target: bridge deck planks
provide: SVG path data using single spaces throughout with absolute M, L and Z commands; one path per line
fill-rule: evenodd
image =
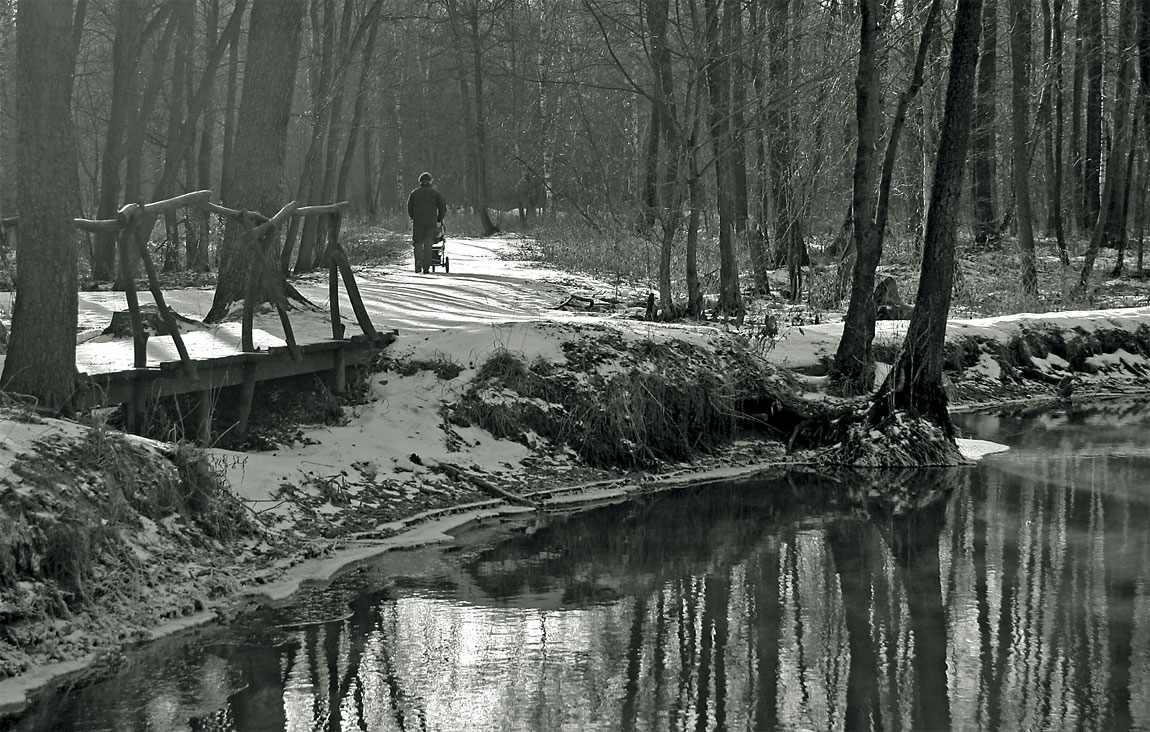
M 79 410 L 138 402 L 141 396 L 149 400 L 173 395 L 209 391 L 242 384 L 250 377 L 249 365 L 255 367 L 255 382 L 283 378 L 310 373 L 334 372 L 336 385 L 343 382 L 341 371 L 342 367 L 366 364 L 379 352 L 396 339 L 396 333 L 377 333 L 375 338 L 356 336 L 346 339 L 299 344 L 300 358 L 295 361 L 285 345 L 250 353 L 240 353 L 207 359 L 194 359 L 197 373 L 195 378 L 187 376 L 180 361 L 167 361 L 154 366 L 91 374 L 81 374 L 82 387 L 72 403 Z

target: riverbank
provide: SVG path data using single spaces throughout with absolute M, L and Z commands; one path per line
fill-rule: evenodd
M 226 621 L 254 603 L 281 601 L 306 582 L 324 582 L 341 568 L 383 551 L 448 539 L 451 528 L 478 517 L 613 500 L 677 484 L 725 479 L 805 461 L 802 451 L 787 453 L 804 407 L 849 407 L 825 393 L 825 364 L 841 336 L 841 323 L 825 318 L 818 324 L 794 320 L 768 334 L 762 312 L 744 323 L 659 324 L 640 320 L 619 297 L 608 313 L 541 309 L 538 302 L 561 303 L 557 292 L 508 287 L 496 312 L 481 320 L 483 275 L 473 273 L 474 291 L 453 276 L 442 287 L 456 299 L 474 298 L 477 305 L 432 313 L 439 322 L 411 323 L 361 383 L 358 400 L 332 409 L 328 424 L 297 424 L 286 415 L 268 447 L 259 451 L 198 450 L 121 435 L 105 427 L 39 419 L 13 406 L 0 413 L 4 467 L 0 473 L 5 582 L 1 582 L 0 710 L 19 708 L 28 694 L 50 683 L 74 683 L 115 670 L 125 646 L 203 622 Z M 1035 314 L 952 322 L 948 331 L 952 408 L 1063 398 L 1069 378 L 1071 400 L 1150 391 L 1150 307 L 1080 313 Z M 896 353 L 906 321 L 881 321 L 874 350 L 882 361 Z M 400 285 L 429 294 L 437 285 L 408 277 Z M 307 333 L 309 313 L 292 322 Z M 91 563 L 65 561 L 88 553 Z M 58 519 L 35 524 L 32 515 Z M 79 534 L 80 525 L 101 529 Z

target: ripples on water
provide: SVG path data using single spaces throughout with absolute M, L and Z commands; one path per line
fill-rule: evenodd
M 1009 442 L 1013 449 L 971 468 L 919 472 L 899 479 L 932 488 L 942 499 L 904 516 L 861 506 L 848 495 L 866 495 L 868 487 L 810 475 L 684 490 L 554 520 L 535 532 L 471 542 L 471 549 L 397 554 L 289 607 L 265 611 L 242 625 L 159 644 L 117 679 L 50 700 L 15 724 L 18 730 L 427 730 L 1104 729 L 1150 729 L 1150 416 L 1144 406 L 1046 413 L 1038 417 L 972 416 L 962 420 L 968 436 Z

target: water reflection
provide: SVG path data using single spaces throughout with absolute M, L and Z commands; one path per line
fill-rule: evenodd
M 300 605 L 142 663 L 114 681 L 65 697 L 17 722 L 15 729 L 216 730 L 389 730 L 1150 729 L 1150 438 L 1148 411 L 1122 409 L 1048 414 L 1037 420 L 1006 415 L 973 417 L 966 426 L 979 437 L 1007 436 L 1016 449 L 973 468 L 924 472 L 899 478 L 943 497 L 908 513 L 859 502 L 872 492 L 863 481 L 844 486 L 836 476 L 791 476 L 787 480 L 702 488 L 577 516 L 472 551 L 398 556 Z

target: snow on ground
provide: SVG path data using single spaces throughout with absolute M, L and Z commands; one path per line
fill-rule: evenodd
M 568 329 L 556 326 L 605 321 L 649 339 L 665 334 L 683 337 L 729 327 L 721 324 L 667 326 L 623 318 L 581 314 L 556 309 L 573 292 L 601 299 L 621 294 L 604 282 L 508 259 L 509 241 L 505 239 L 450 239 L 447 244 L 451 273 L 416 274 L 410 258 L 398 266 L 361 269 L 356 274 L 357 285 L 376 330 L 398 330 L 388 354 L 420 360 L 446 360 L 464 367 L 462 377 L 445 382 L 423 372 L 408 377 L 376 380 L 372 401 L 343 426 L 309 429 L 308 443 L 267 453 L 218 453 L 228 465 L 234 491 L 249 502 L 272 504 L 281 484 L 358 472 L 360 478 L 383 475 L 418 483 L 426 477 L 428 463 L 450 460 L 492 472 L 518 471 L 528 449 L 518 443 L 489 439 L 472 427 L 458 430 L 463 441 L 449 452 L 444 440 L 439 406 L 456 398 L 473 370 L 497 349 L 560 361 L 562 340 Z M 78 368 L 89 373 L 132 368 L 131 340 L 100 335 L 114 312 L 127 309 L 123 292 L 80 292 Z M 1047 323 L 1065 330 L 1105 326 L 1131 329 L 1150 322 L 1150 307 L 1094 311 L 1021 314 L 950 322 L 950 336 L 981 336 L 991 340 L 1005 339 L 1023 323 Z M 844 325 L 833 314 L 823 324 L 785 326 L 766 350 L 770 361 L 800 371 L 813 371 L 835 353 Z M 291 311 L 294 335 L 301 344 L 330 338 L 327 277 L 316 276 L 294 283 L 323 312 Z M 241 327 L 237 321 L 215 325 L 185 324 L 183 337 L 192 357 L 207 358 L 238 353 Z M 211 307 L 213 289 L 182 289 L 165 293 L 166 304 L 185 317 L 200 321 Z M 286 344 L 275 311 L 257 314 L 255 344 L 261 348 Z M 148 343 L 149 366 L 179 358 L 172 339 L 154 336 Z M 898 342 L 905 333 L 907 321 L 879 321 L 875 343 Z M 50 429 L 46 426 L 22 426 L 5 419 L 0 436 L 21 445 L 21 429 Z M 359 331 L 341 282 L 340 311 L 350 335 Z M 999 365 L 984 355 L 988 377 Z M 808 377 L 808 388 L 817 389 L 823 381 Z M 140 291 L 140 302 L 152 302 L 150 292 Z
M 948 321 L 947 340 L 962 337 L 981 337 L 991 341 L 1004 341 L 1017 332 L 1021 325 L 1035 326 L 1044 324 L 1065 332 L 1079 328 L 1090 332 L 1101 327 L 1134 330 L 1140 325 L 1150 325 L 1150 307 L 1134 307 L 1091 311 L 1074 311 L 1043 313 L 1024 313 L 985 318 Z M 814 325 L 792 326 L 783 330 L 767 356 L 774 362 L 798 370 L 817 368 L 825 358 L 833 358 L 843 332 L 843 323 L 841 319 Z M 899 320 L 888 320 L 876 322 L 875 344 L 900 343 L 905 335 L 909 321 Z

